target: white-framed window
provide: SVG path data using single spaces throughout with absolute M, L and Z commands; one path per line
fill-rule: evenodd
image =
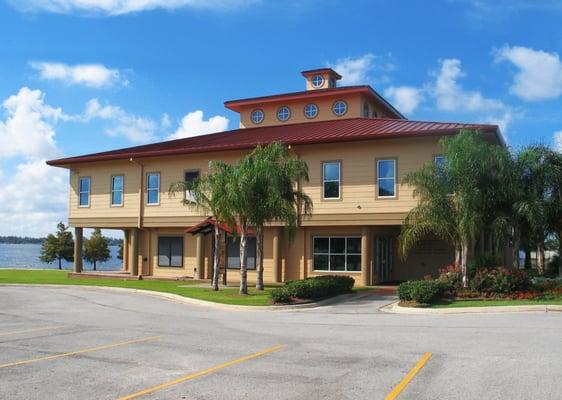
M 283 106 L 279 108 L 277 112 L 277 116 L 278 120 L 283 122 L 288 120 L 290 117 L 291 113 L 290 108 L 286 106 Z
M 197 170 L 193 170 L 191 171 L 185 171 L 184 177 L 184 181 L 188 184 L 192 184 L 197 180 L 198 180 L 200 176 L 200 172 Z M 187 189 L 185 193 L 185 199 L 194 203 L 195 199 L 194 193 L 191 190 Z
M 116 175 L 111 177 L 111 206 L 123 206 L 124 182 L 124 175 Z
M 347 111 L 347 104 L 346 102 L 342 100 L 339 100 L 334 103 L 332 108 L 333 112 L 336 116 L 340 116 L 344 115 Z
M 183 267 L 183 237 L 180 236 L 176 237 L 165 237 L 163 236 L 158 238 L 158 266 L 163 267 Z
M 318 108 L 316 104 L 312 103 L 308 104 L 307 104 L 304 109 L 304 114 L 306 118 L 311 119 L 315 118 L 317 116 L 318 112 Z
M 331 161 L 327 162 L 323 162 L 322 167 L 323 195 L 323 199 L 338 199 L 340 198 L 341 167 L 341 163 L 338 161 Z
M 90 177 L 80 177 L 79 180 L 79 206 L 82 207 L 89 207 L 90 203 L 90 199 L 91 181 Z
M 263 122 L 264 118 L 264 114 L 263 110 L 259 109 L 255 109 L 257 110 L 252 111 L 251 115 L 251 119 L 254 124 L 259 124 Z
M 160 185 L 160 173 L 147 173 L 147 205 L 159 205 Z
M 324 83 L 324 78 L 320 75 L 314 75 L 311 81 L 313 87 L 317 88 L 321 87 Z
M 339 272 L 357 272 L 361 271 L 361 237 L 355 236 L 315 236 L 313 239 L 313 269 L 316 271 Z
M 378 194 L 377 192 L 379 198 L 392 198 L 396 197 L 396 159 L 385 159 L 383 160 L 377 160 L 377 180 Z

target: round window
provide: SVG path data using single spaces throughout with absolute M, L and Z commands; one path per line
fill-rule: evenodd
M 311 119 L 316 117 L 318 113 L 318 108 L 315 104 L 311 103 L 305 106 L 304 111 L 305 117 Z
M 259 109 L 255 109 L 251 114 L 251 119 L 254 124 L 260 124 L 264 119 L 264 114 L 263 110 Z
M 315 75 L 312 79 L 312 83 L 313 87 L 318 88 L 322 86 L 324 82 L 324 78 L 320 75 Z
M 333 113 L 338 116 L 341 116 L 345 114 L 347 110 L 347 105 L 345 101 L 339 100 L 341 101 L 336 101 L 333 106 Z
M 290 117 L 291 113 L 289 107 L 283 106 L 279 108 L 277 112 L 277 118 L 281 121 L 287 121 Z

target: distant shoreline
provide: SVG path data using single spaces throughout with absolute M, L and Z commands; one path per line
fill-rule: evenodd
M 0 244 L 42 244 L 46 238 L 19 237 L 17 236 L 0 236 Z M 108 238 L 109 246 L 115 246 L 119 245 L 122 241 L 122 239 Z

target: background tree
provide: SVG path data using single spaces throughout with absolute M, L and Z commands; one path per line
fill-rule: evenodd
M 232 179 L 233 172 L 233 168 L 229 165 L 221 161 L 211 161 L 209 164 L 209 173 L 200 177 L 192 182 L 176 182 L 171 185 L 169 191 L 171 196 L 179 192 L 184 194 L 183 204 L 197 209 L 208 214 L 215 219 L 214 234 L 214 253 L 213 272 L 211 282 L 211 288 L 216 291 L 220 289 L 218 284 L 220 271 L 219 256 L 222 248 L 221 243 L 221 236 L 220 225 L 224 223 L 230 225 L 234 225 L 234 219 L 229 202 L 228 189 L 228 185 Z M 186 191 L 190 191 L 192 196 L 185 196 Z
M 62 269 L 62 260 L 69 261 L 69 262 L 73 261 L 74 241 L 71 232 L 69 232 L 63 222 L 59 222 L 57 226 L 57 231 L 55 235 L 49 234 L 42 244 L 41 251 L 40 260 L 47 263 L 51 263 L 56 260 L 58 260 L 58 266 L 59 270 Z
M 123 260 L 124 244 L 123 240 L 121 240 L 120 242 L 119 240 L 118 249 L 117 257 L 119 260 Z
M 111 255 L 107 238 L 103 236 L 100 229 L 96 228 L 92 234 L 88 239 L 84 240 L 84 259 L 89 262 L 93 264 L 93 270 L 95 271 L 97 266 L 97 262 L 104 262 L 110 259 Z
M 293 240 L 299 217 L 301 214 L 310 215 L 312 208 L 312 200 L 300 189 L 300 182 L 309 180 L 307 164 L 303 161 L 290 156 L 287 148 L 284 144 L 276 142 L 264 147 L 258 145 L 248 157 L 253 159 L 251 165 L 253 169 L 251 179 L 250 202 L 249 206 L 250 216 L 250 224 L 256 228 L 256 267 L 257 273 L 256 290 L 264 290 L 263 275 L 263 258 L 264 227 L 266 223 L 276 221 L 284 223 L 289 243 Z
M 549 185 L 548 200 L 548 216 L 550 229 L 553 234 L 557 236 L 558 240 L 558 247 L 559 273 L 562 277 L 562 153 L 551 151 L 547 154 L 548 178 Z

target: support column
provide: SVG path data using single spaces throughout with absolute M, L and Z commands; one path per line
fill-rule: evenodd
M 129 269 L 129 231 L 127 230 L 123 230 L 124 234 L 123 241 L 123 254 L 122 252 L 123 260 L 123 271 L 128 271 Z
M 370 283 L 370 260 L 369 247 L 370 233 L 368 228 L 363 228 L 361 236 L 361 284 L 364 286 L 368 286 Z
M 74 272 L 81 273 L 83 268 L 82 252 L 83 246 L 83 228 L 75 227 L 74 252 Z
M 276 227 L 273 231 L 273 283 L 279 283 L 280 281 L 280 229 Z
M 130 271 L 132 276 L 138 276 L 139 272 L 138 258 L 139 252 L 139 230 L 135 228 L 130 230 L 131 250 L 131 260 L 130 267 L 131 265 Z
M 205 266 L 204 259 L 204 234 L 196 234 L 196 252 L 195 275 L 195 280 L 199 280 L 203 279 Z

